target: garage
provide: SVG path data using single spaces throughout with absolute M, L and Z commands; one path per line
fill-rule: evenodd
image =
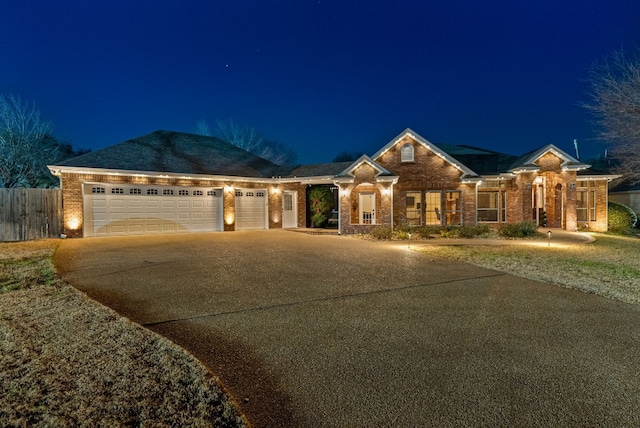
M 236 230 L 264 229 L 268 228 L 267 207 L 268 201 L 266 189 L 236 189 L 235 196 Z
M 98 236 L 123 235 L 223 231 L 223 210 L 222 189 L 218 188 L 147 185 L 98 183 L 94 184 L 87 183 L 83 184 L 84 236 Z

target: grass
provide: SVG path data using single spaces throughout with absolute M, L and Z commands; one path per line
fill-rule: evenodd
M 0 398 L 0 426 L 34 426 L 39 427 L 62 426 L 167 426 L 240 427 L 246 424 L 216 378 L 195 358 L 169 341 L 135 324 L 91 300 L 62 281 L 55 271 L 50 259 L 57 245 L 57 239 L 22 243 L 0 243 Z
M 525 278 L 552 283 L 629 303 L 640 303 L 640 238 L 626 237 L 603 234 L 592 234 L 596 239 L 595 243 L 569 246 L 468 246 L 440 246 L 426 247 L 420 250 L 438 256 L 448 258 L 508 273 Z

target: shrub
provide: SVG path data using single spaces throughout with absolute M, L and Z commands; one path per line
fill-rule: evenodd
M 487 235 L 492 231 L 488 225 L 478 225 L 476 226 L 462 226 L 458 231 L 458 236 L 461 238 L 465 238 L 467 239 L 476 238 L 480 236 Z
M 334 199 L 333 194 L 327 186 L 319 185 L 321 186 L 316 186 L 310 189 L 308 195 L 311 214 L 311 220 L 313 227 L 321 227 L 327 220 L 330 212 L 334 204 Z
M 513 224 L 504 224 L 498 228 L 498 235 L 502 237 L 515 238 L 520 238 L 533 237 L 541 234 L 537 230 L 536 222 L 526 221 Z
M 415 233 L 420 237 L 424 239 L 429 239 L 436 235 L 440 233 L 439 226 L 431 225 L 426 225 L 422 226 L 416 227 L 414 229 L 414 233 Z
M 391 227 L 389 226 L 377 226 L 371 230 L 370 235 L 373 239 L 380 240 L 388 240 L 392 239 L 393 235 L 393 231 Z
M 631 208 L 623 204 L 610 201 L 608 204 L 608 227 L 609 231 L 614 233 L 629 234 L 632 228 L 636 226 L 637 222 L 637 216 Z

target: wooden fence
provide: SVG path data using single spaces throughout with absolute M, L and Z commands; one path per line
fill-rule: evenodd
M 63 231 L 62 191 L 58 189 L 43 189 L 18 188 L 14 189 L 0 189 L 0 241 L 23 241 L 43 238 L 58 237 Z

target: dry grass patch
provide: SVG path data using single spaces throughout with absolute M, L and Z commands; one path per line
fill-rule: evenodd
M 217 380 L 192 356 L 162 337 L 144 329 L 91 300 L 59 279 L 50 260 L 58 241 L 53 240 L 18 244 L 0 244 L 0 274 L 4 283 L 11 284 L 7 289 L 21 287 L 16 291 L 0 292 L 0 426 L 197 426 L 234 427 L 245 426 L 234 405 L 222 390 Z
M 454 246 L 442 246 L 424 247 L 422 251 L 439 256 L 453 259 L 535 280 L 548 282 L 596 294 L 629 303 L 640 303 L 640 239 L 600 234 L 593 234 L 596 239 L 595 243 L 566 246 Z

